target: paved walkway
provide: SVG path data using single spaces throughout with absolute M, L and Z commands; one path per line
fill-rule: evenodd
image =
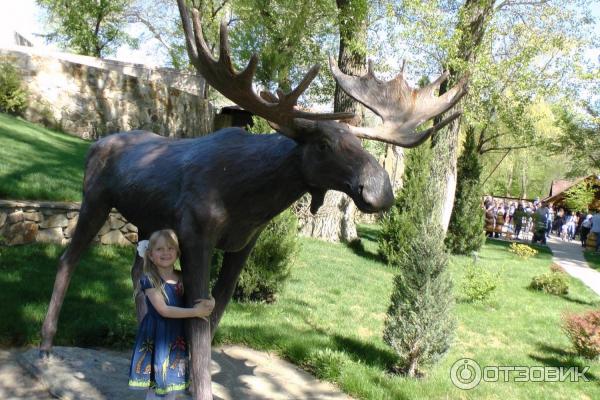
M 582 281 L 587 286 L 600 296 L 600 272 L 590 268 L 583 255 L 583 249 L 579 241 L 575 240 L 571 242 L 565 241 L 552 235 L 547 241 L 547 243 L 553 253 L 553 261 L 560 265 L 572 276 Z
M 48 400 L 52 398 L 79 400 L 140 400 L 145 398 L 145 391 L 134 391 L 127 389 L 127 377 L 129 366 L 129 353 L 68 347 L 55 347 L 51 359 L 45 361 L 38 359 L 38 349 L 20 350 L 0 350 L 0 399 L 5 400 Z M 241 346 L 224 346 L 213 349 L 211 366 L 213 385 L 213 396 L 215 400 L 353 400 L 331 384 L 318 381 L 314 377 L 291 364 L 271 354 L 257 351 Z

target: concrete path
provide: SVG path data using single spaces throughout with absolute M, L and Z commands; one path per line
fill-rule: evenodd
M 564 241 L 552 235 L 547 241 L 547 243 L 553 253 L 553 260 L 564 268 L 568 274 L 580 280 L 587 286 L 600 296 L 600 272 L 590 268 L 583 255 L 583 248 L 578 240 L 570 241 L 572 242 Z
M 0 399 L 27 399 L 46 400 L 52 398 L 79 400 L 140 400 L 145 398 L 145 391 L 134 391 L 127 388 L 127 384 L 130 354 L 104 350 L 98 350 L 68 347 L 55 347 L 49 360 L 38 360 L 38 349 L 31 349 L 24 351 L 0 352 Z M 317 400 L 353 400 L 332 385 L 318 381 L 314 377 L 291 364 L 271 354 L 257 351 L 241 346 L 225 346 L 213 349 L 211 367 L 213 383 L 213 395 L 215 400 Z M 18 359 L 18 364 L 13 360 Z

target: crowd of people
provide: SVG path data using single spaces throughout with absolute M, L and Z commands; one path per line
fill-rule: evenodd
M 488 237 L 502 237 L 513 240 L 530 240 L 534 243 L 546 244 L 546 240 L 552 233 L 565 241 L 571 241 L 577 238 L 581 241 L 581 245 L 585 248 L 588 235 L 592 231 L 600 237 L 600 213 L 593 214 L 569 210 L 562 208 L 555 209 L 552 204 L 547 204 L 537 198 L 532 202 L 524 201 L 512 201 L 500 200 L 487 196 L 484 200 L 483 206 L 485 211 L 485 230 Z M 598 249 L 600 240 L 596 240 L 596 252 Z

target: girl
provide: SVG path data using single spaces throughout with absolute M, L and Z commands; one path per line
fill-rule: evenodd
M 214 306 L 214 299 L 200 301 L 192 308 L 183 308 L 183 288 L 179 272 L 174 270 L 174 265 L 180 254 L 177 236 L 171 229 L 153 232 L 147 244 L 142 241 L 138 245 L 138 251 L 144 260 L 143 268 L 144 274 L 140 282 L 140 289 L 145 293 L 148 312 L 140 324 L 132 357 L 129 376 L 129 387 L 135 389 L 148 389 L 146 399 L 160 398 L 175 399 L 176 394 L 184 392 L 189 388 L 188 357 L 187 344 L 185 340 L 183 318 L 204 318 L 210 315 Z

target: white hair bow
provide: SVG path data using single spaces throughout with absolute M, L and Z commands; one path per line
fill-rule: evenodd
M 147 250 L 149 245 L 149 241 L 147 240 L 142 240 L 138 242 L 137 247 L 137 251 L 139 255 L 139 256 L 143 258 Z

